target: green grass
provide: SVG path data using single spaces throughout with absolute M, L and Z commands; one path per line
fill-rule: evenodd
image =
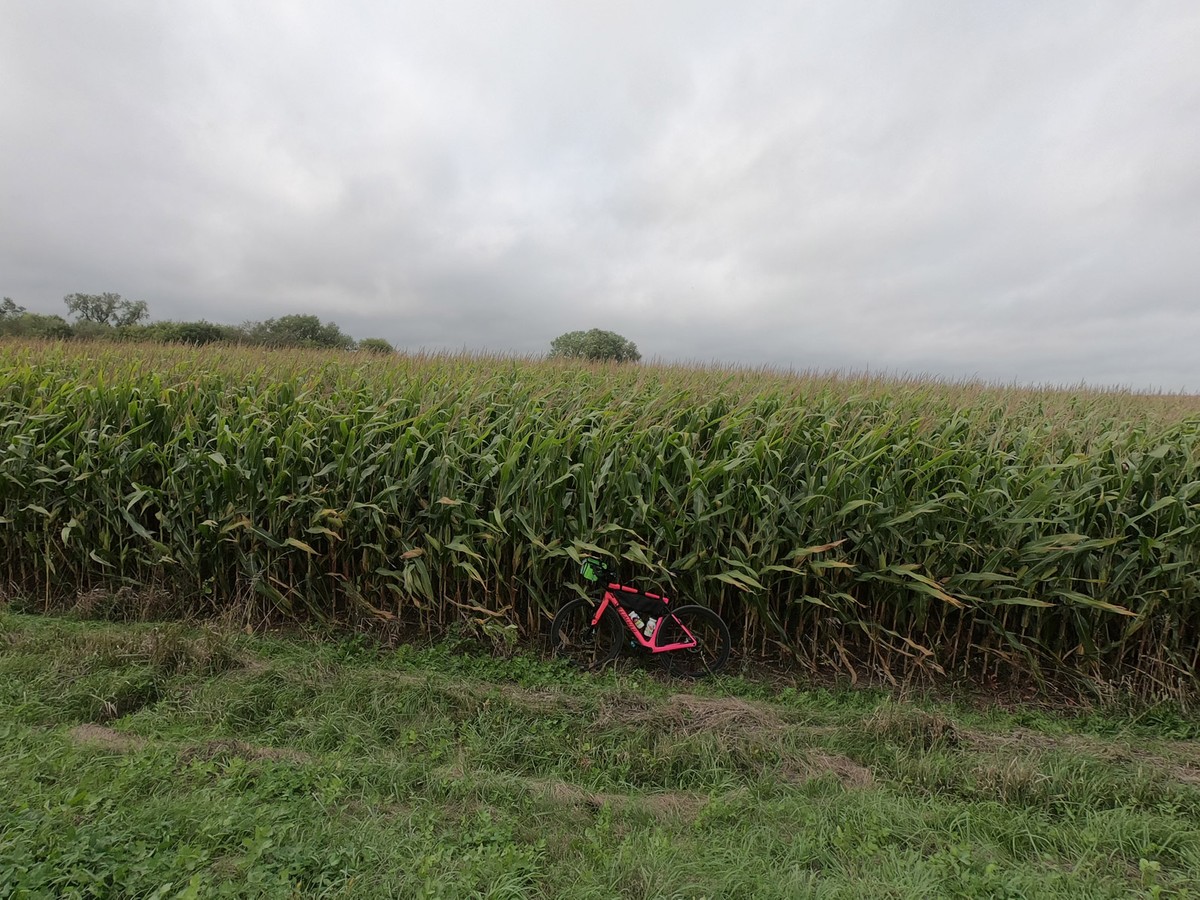
M 813 689 L 734 676 L 696 685 L 666 681 L 638 668 L 585 677 L 532 655 L 501 659 L 466 652 L 453 644 L 386 649 L 361 637 L 321 641 L 165 624 L 117 625 L 0 612 L 0 897 L 120 896 L 417 897 L 1195 897 L 1200 883 L 1200 723 L 1174 706 L 1057 712 L 1042 708 L 960 705 L 920 696 L 904 699 L 879 691 Z

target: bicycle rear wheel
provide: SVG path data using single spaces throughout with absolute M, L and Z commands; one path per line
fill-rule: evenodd
M 595 671 L 601 669 L 617 657 L 622 647 L 621 623 L 611 612 L 606 611 L 594 628 L 591 622 L 597 608 L 593 603 L 577 598 L 563 605 L 555 616 L 551 626 L 550 639 L 550 650 L 553 655 L 567 660 L 584 671 Z
M 697 642 L 696 647 L 657 654 L 670 675 L 687 678 L 697 678 L 718 673 L 726 664 L 731 650 L 731 637 L 726 623 L 712 610 L 698 605 L 688 605 L 669 611 L 661 625 L 657 640 L 659 645 L 688 641 L 688 632 Z

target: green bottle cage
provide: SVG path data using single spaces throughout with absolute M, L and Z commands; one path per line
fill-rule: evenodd
M 584 579 L 589 582 L 596 583 L 600 581 L 602 575 L 606 570 L 606 566 L 597 560 L 586 558 L 581 561 L 580 570 L 581 574 Z

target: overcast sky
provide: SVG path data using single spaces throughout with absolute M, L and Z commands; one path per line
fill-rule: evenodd
M 65 313 L 64 293 L 113 291 L 148 303 L 154 317 L 236 322 L 302 311 L 335 320 L 356 337 L 383 336 L 400 346 L 540 352 L 564 330 L 605 327 L 633 339 L 647 357 L 917 373 L 1026 382 L 1087 383 L 1200 391 L 1200 1 L 850 2 L 583 2 L 291 2 L 0 0 L 0 292 L 36 311 Z

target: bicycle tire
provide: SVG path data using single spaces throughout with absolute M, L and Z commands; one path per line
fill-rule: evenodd
M 551 625 L 550 638 L 550 651 L 555 656 L 569 661 L 583 671 L 598 671 L 616 659 L 623 646 L 621 622 L 608 610 L 593 628 L 591 621 L 596 609 L 594 604 L 578 597 L 569 601 L 558 610 Z
M 709 608 L 697 605 L 687 605 L 669 611 L 661 625 L 657 640 L 660 645 L 685 641 L 686 635 L 680 626 L 684 626 L 698 641 L 697 648 L 659 653 L 668 675 L 686 678 L 698 678 L 718 673 L 727 664 L 731 650 L 731 639 L 728 627 L 721 617 Z

